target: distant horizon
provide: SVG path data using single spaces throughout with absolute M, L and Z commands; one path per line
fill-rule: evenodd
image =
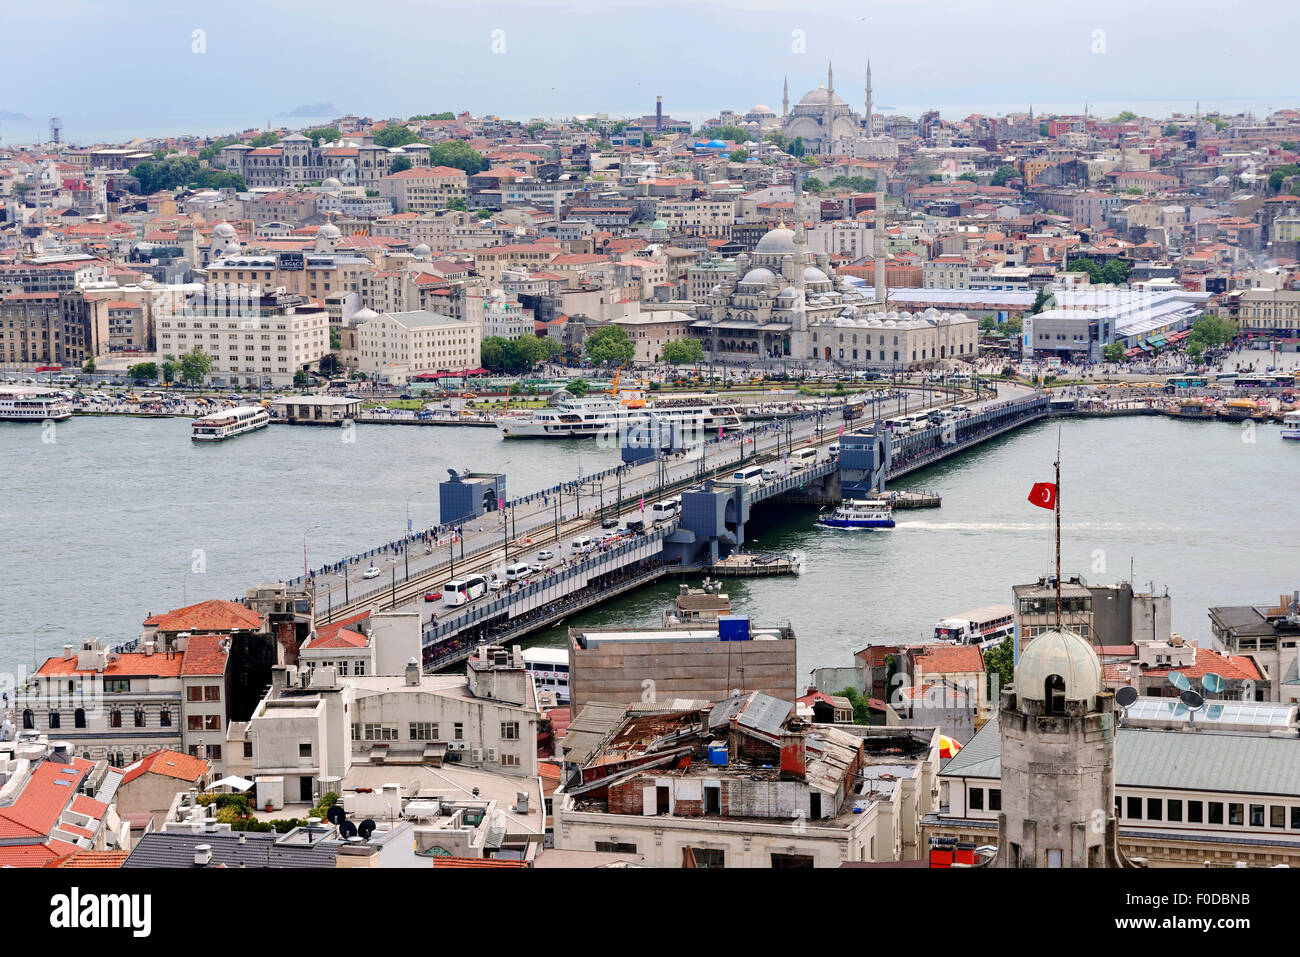
M 82 147 L 170 137 L 228 135 L 251 129 L 275 129 L 307 129 L 348 115 L 367 116 L 379 121 L 399 115 L 379 111 L 343 110 L 331 116 L 293 115 L 293 108 L 280 111 L 259 121 L 251 117 L 197 121 L 189 128 L 178 127 L 94 129 L 79 137 L 77 127 L 61 114 L 64 145 Z M 1035 103 L 981 102 L 928 105 L 874 106 L 877 115 L 919 118 L 922 113 L 936 109 L 945 120 L 960 120 L 972 114 L 999 116 L 1026 112 L 1032 105 L 1035 116 L 1082 115 L 1085 103 L 1070 104 L 1066 101 Z M 1278 110 L 1300 109 L 1300 95 L 1289 97 L 1243 96 L 1200 100 L 1201 113 L 1229 116 L 1253 114 L 1261 119 Z M 1127 110 L 1154 120 L 1168 119 L 1175 114 L 1192 114 L 1198 102 L 1175 99 L 1129 100 L 1088 102 L 1089 115 L 1105 119 Z M 507 121 L 527 122 L 536 119 L 559 122 L 578 116 L 605 114 L 615 121 L 652 114 L 654 106 L 653 99 L 647 109 L 581 109 L 559 114 L 524 113 L 509 115 L 488 110 L 471 112 L 477 117 L 492 115 Z M 40 121 L 30 117 L 24 121 L 0 121 L 0 147 L 37 146 L 47 143 L 49 118 Z M 665 102 L 664 116 L 691 122 L 693 127 L 718 116 L 721 108 L 672 110 Z M 39 133 L 41 139 L 33 140 L 19 137 Z M 750 107 L 729 107 L 739 114 Z M 16 137 L 13 130 L 24 131 Z

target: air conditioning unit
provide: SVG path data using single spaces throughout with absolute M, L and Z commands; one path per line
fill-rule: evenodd
M 473 762 L 480 763 L 483 761 L 483 754 L 482 749 L 474 748 L 471 752 L 471 759 Z
M 465 751 L 467 743 L 463 741 L 453 741 L 448 743 L 448 751 Z
M 488 748 L 486 753 L 488 762 L 496 762 L 497 758 L 497 749 L 493 748 Z

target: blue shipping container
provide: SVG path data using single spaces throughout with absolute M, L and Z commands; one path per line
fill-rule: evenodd
M 721 641 L 740 641 L 749 640 L 749 617 L 728 615 L 718 617 L 719 637 Z

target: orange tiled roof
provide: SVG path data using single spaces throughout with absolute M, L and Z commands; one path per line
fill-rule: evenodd
M 980 672 L 985 670 L 981 651 L 977 645 L 944 645 L 932 644 L 916 649 L 913 653 L 913 659 L 918 670 L 925 674 L 942 674 Z
M 119 868 L 123 865 L 129 853 L 125 851 L 103 851 L 79 850 L 65 856 L 54 859 L 43 865 L 46 867 L 92 869 Z
M 228 658 L 228 651 L 222 647 L 222 643 L 228 639 L 229 635 L 205 634 L 193 635 L 188 639 L 182 659 L 181 675 L 224 675 Z
M 61 815 L 78 793 L 77 789 L 92 766 L 91 762 L 74 757 L 68 763 L 45 760 L 31 774 L 23 789 L 10 806 L 0 809 L 0 839 L 43 839 L 53 831 Z
M 149 772 L 177 779 L 192 782 L 196 781 L 211 772 L 211 767 L 206 760 L 169 750 L 160 750 L 149 755 L 125 769 L 122 785 L 128 783 Z
M 115 659 L 108 661 L 101 674 L 106 677 L 180 677 L 183 657 L 161 654 L 149 655 L 139 652 L 118 654 Z M 47 660 L 35 673 L 40 677 L 99 674 L 94 668 L 78 669 L 78 660 L 75 652 L 72 658 L 54 657 Z
M 152 625 L 162 632 L 200 631 L 211 632 L 256 630 L 262 626 L 263 620 L 261 615 L 238 603 L 213 599 L 150 617 L 143 622 L 147 626 Z

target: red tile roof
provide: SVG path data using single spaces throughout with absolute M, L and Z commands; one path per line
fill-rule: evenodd
M 316 649 L 366 648 L 369 640 L 366 635 L 349 629 L 339 629 L 329 636 L 323 638 L 319 634 L 308 643 L 307 648 Z
M 962 645 L 932 644 L 913 649 L 911 653 L 916 667 L 922 674 L 943 674 L 981 672 L 985 670 L 981 652 L 977 645 Z
M 51 868 L 111 869 L 120 868 L 130 852 L 124 851 L 103 851 L 79 850 L 65 856 L 54 859 L 43 865 Z
M 147 626 L 156 626 L 160 632 L 221 632 L 255 630 L 262 626 L 263 620 L 261 615 L 238 603 L 213 599 L 150 617 L 143 623 Z
M 77 795 L 80 784 L 93 765 L 84 759 L 73 758 L 68 763 L 45 760 L 33 771 L 20 793 L 10 806 L 0 809 L 0 840 L 47 838 L 54 829 L 61 815 Z
M 190 782 L 198 781 L 211 771 L 211 767 L 206 760 L 169 750 L 160 750 L 149 755 L 125 769 L 122 785 L 128 783 L 146 773 L 153 773 Z
M 228 646 L 223 647 L 223 643 L 229 640 L 229 635 L 202 634 L 190 636 L 186 644 L 186 648 L 182 658 L 182 675 L 225 675 L 228 657 Z
M 161 654 L 147 655 L 140 652 L 119 654 L 105 665 L 101 675 L 108 677 L 180 677 L 183 657 Z M 41 676 L 90 675 L 100 673 L 93 668 L 79 669 L 76 651 L 71 659 L 59 657 L 49 658 L 35 673 Z

